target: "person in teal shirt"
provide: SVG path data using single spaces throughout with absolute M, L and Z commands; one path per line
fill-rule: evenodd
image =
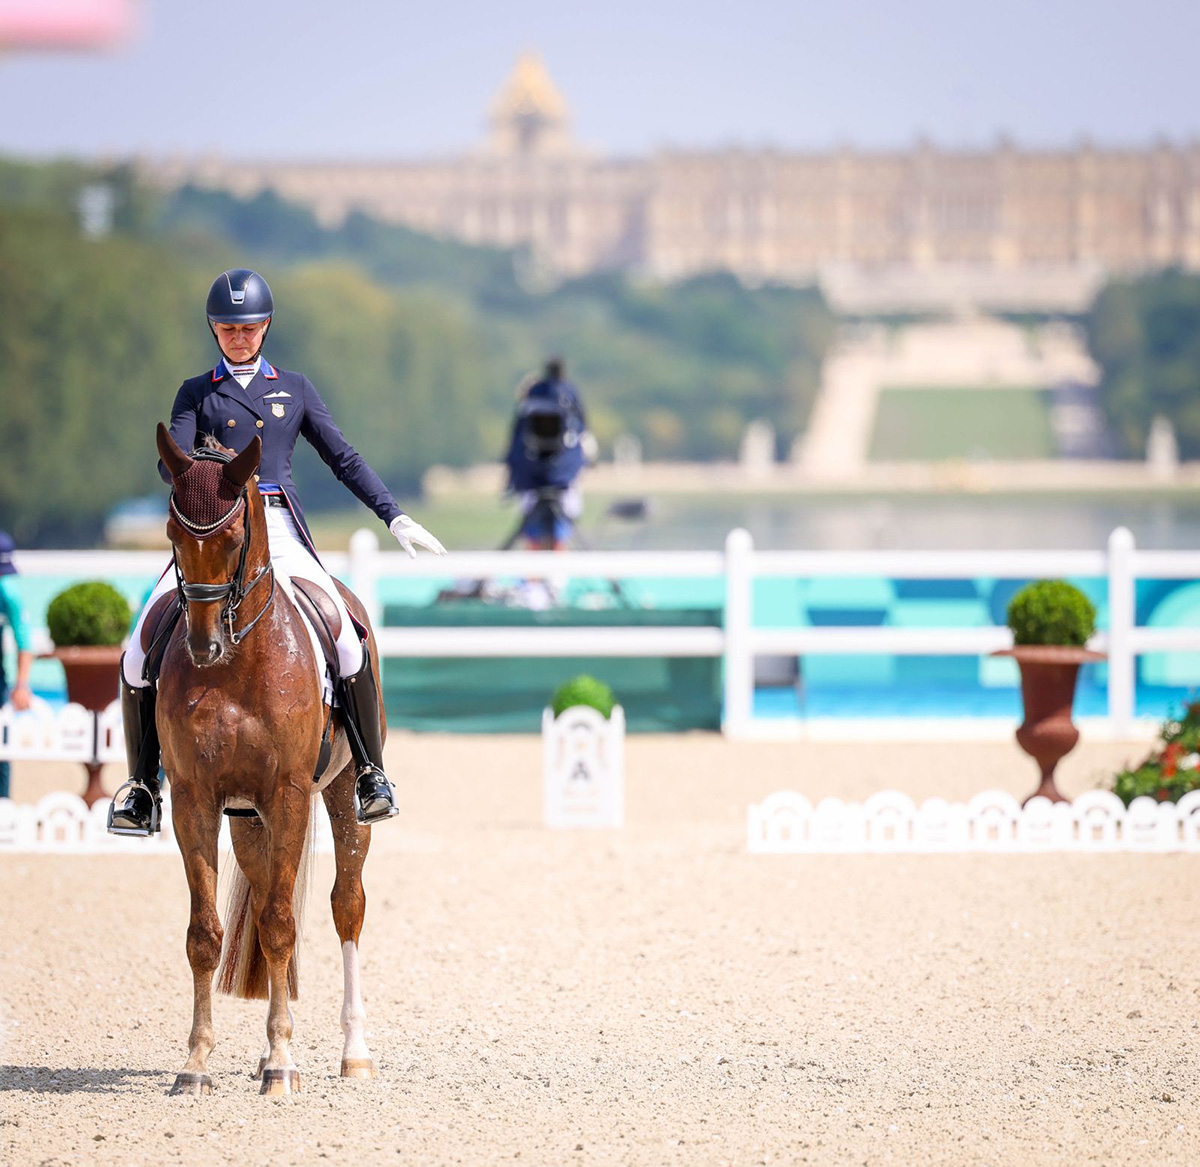
M 2 651 L 0 654 L 0 706 L 9 701 L 17 711 L 27 710 L 31 703 L 29 679 L 33 656 L 30 646 L 30 637 L 22 603 L 10 579 L 17 571 L 13 561 L 14 544 L 10 535 L 0 530 L 0 635 L 5 624 L 12 630 L 17 650 L 17 676 L 10 694 L 8 688 Z M 9 762 L 3 760 L 0 764 L 0 797 L 9 798 L 10 786 Z

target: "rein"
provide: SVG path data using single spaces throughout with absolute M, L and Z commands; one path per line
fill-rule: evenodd
M 232 578 L 224 583 L 190 583 L 185 580 L 179 566 L 177 551 L 173 548 L 173 563 L 180 602 L 186 613 L 188 602 L 213 603 L 223 601 L 222 615 L 231 645 L 238 645 L 273 605 L 276 577 L 269 559 L 248 583 L 244 582 L 251 539 L 251 531 L 247 488 L 243 488 L 238 498 L 226 514 L 213 524 L 198 525 L 189 520 L 178 510 L 172 490 L 170 507 L 177 520 L 192 534 L 200 538 L 228 521 L 239 505 L 243 507 L 244 534 L 237 567 Z M 234 628 L 238 610 L 247 596 L 264 577 L 270 575 L 271 587 L 264 605 L 257 615 L 239 631 Z M 220 461 L 229 461 L 219 456 L 214 457 L 215 451 L 197 451 L 194 457 Z

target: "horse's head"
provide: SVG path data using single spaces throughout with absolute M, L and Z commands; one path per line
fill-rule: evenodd
M 227 651 L 226 612 L 236 609 L 245 581 L 250 524 L 251 493 L 246 488 L 260 461 L 261 442 L 257 435 L 239 455 L 218 446 L 196 452 L 194 458 L 180 449 L 161 422 L 156 432 L 159 454 L 173 481 L 167 528 L 186 604 L 187 648 L 194 665 L 203 666 L 218 663 Z M 260 554 L 266 556 L 265 533 Z

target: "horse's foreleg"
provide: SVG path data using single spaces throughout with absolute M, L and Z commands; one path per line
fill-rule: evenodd
M 243 992 L 250 994 L 257 992 L 257 967 L 259 942 L 256 923 L 261 913 L 261 901 L 270 880 L 265 828 L 260 818 L 237 816 L 230 819 L 230 833 L 235 859 L 249 886 L 250 935 L 241 937 L 241 944 L 246 950 L 239 956 L 245 967 L 241 987 Z M 269 1045 L 264 1050 L 252 1075 L 252 1080 L 260 1080 L 269 1055 Z M 238 976 L 233 978 L 233 991 L 238 992 Z M 229 927 L 237 927 L 228 920 Z
M 293 896 L 308 825 L 309 799 L 305 797 L 287 799 L 276 813 L 263 816 L 269 835 L 269 865 L 268 882 L 258 918 L 259 941 L 268 967 L 269 1003 L 267 1022 L 268 1051 L 262 1069 L 262 1094 L 288 1094 L 300 1091 L 300 1077 L 290 1050 L 293 1027 L 289 1004 L 288 968 L 296 947 L 297 927 L 293 909 Z
M 193 975 L 194 995 L 193 1022 L 189 1040 L 189 1057 L 171 1089 L 172 1094 L 210 1094 L 213 1086 L 207 1071 L 207 1059 L 215 1044 L 211 1003 L 213 977 L 219 962 L 222 943 L 222 930 L 216 904 L 216 892 L 219 813 L 188 802 L 181 792 L 176 794 L 173 816 L 174 830 L 183 858 L 191 896 L 191 909 L 186 948 Z
M 366 1018 L 361 991 L 358 942 L 365 914 L 365 896 L 361 876 L 370 841 L 370 828 L 358 823 L 353 803 L 354 772 L 348 767 L 323 792 L 333 831 L 335 851 L 336 876 L 331 898 L 334 921 L 341 942 L 344 974 L 344 996 L 341 1014 L 341 1026 L 345 1037 L 340 1071 L 343 1077 L 370 1078 L 375 1076 L 376 1069 L 366 1042 Z

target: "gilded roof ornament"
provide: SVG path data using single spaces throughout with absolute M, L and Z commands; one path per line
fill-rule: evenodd
M 492 102 L 490 111 L 493 121 L 521 118 L 538 117 L 548 122 L 563 123 L 567 120 L 568 112 L 565 100 L 550 76 L 540 55 L 535 52 L 525 52 L 519 58 L 514 69 Z

